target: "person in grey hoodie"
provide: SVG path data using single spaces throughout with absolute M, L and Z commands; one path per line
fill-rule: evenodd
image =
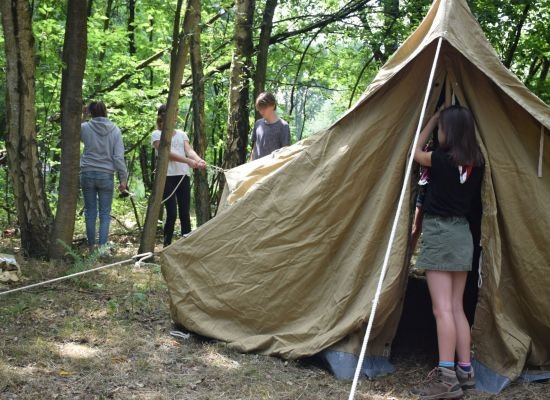
M 99 246 L 105 246 L 109 237 L 110 215 L 114 189 L 114 173 L 118 173 L 119 185 L 118 189 L 122 192 L 127 190 L 127 181 L 128 175 L 124 155 L 124 147 L 120 129 L 107 118 L 107 111 L 103 102 L 95 101 L 90 103 L 86 111 L 93 117 L 90 121 L 81 123 L 81 139 L 84 144 L 84 150 L 81 156 L 80 165 L 80 181 L 84 199 L 85 209 L 86 234 L 89 247 L 92 252 L 96 244 L 96 224 L 98 213 L 100 222 L 99 227 Z

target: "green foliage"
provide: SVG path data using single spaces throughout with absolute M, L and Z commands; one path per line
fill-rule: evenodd
M 550 60 L 550 1 L 550 0 L 515 0 L 511 1 L 471 0 L 469 2 L 473 12 L 476 16 L 486 35 L 500 57 L 504 61 L 512 45 L 514 37 L 517 33 L 519 23 L 526 5 L 530 5 L 526 20 L 522 27 L 517 48 L 512 59 L 511 69 L 531 90 L 548 103 L 550 102 L 550 76 L 542 77 L 536 76 L 540 69 L 535 73 L 532 69 L 543 59 Z
M 418 26 L 431 4 L 431 0 L 383 0 L 367 2 L 367 6 L 323 27 L 307 30 L 308 26 L 324 20 L 356 1 L 342 0 L 325 0 L 319 1 L 289 0 L 279 2 L 275 15 L 272 37 L 303 29 L 307 31 L 270 45 L 266 89 L 277 94 L 280 115 L 289 121 L 295 140 L 311 135 L 331 125 L 361 94 L 398 45 Z M 141 170 L 140 153 L 144 147 L 150 169 L 153 157 L 149 140 L 155 125 L 157 107 L 166 101 L 169 78 L 170 51 L 176 0 L 141 0 L 136 3 L 134 26 L 136 52 L 131 52 L 128 18 L 128 2 L 113 0 L 111 14 L 106 16 L 108 0 L 94 0 L 88 23 L 88 52 L 84 85 L 84 100 L 101 99 L 108 105 L 109 116 L 123 131 L 131 178 L 131 188 L 139 213 L 144 213 L 149 193 L 144 183 L 151 170 Z M 55 0 L 34 1 L 33 23 L 36 45 L 36 98 L 38 142 L 48 196 L 52 205 L 56 204 L 59 179 L 59 147 L 60 122 L 59 107 L 62 65 L 61 57 L 66 19 L 66 3 Z M 232 0 L 207 0 L 202 2 L 202 53 L 204 57 L 206 129 L 208 139 L 207 162 L 220 165 L 224 150 L 227 125 L 228 68 L 217 70 L 231 61 L 234 20 Z M 550 58 L 550 0 L 536 0 L 531 3 L 511 64 L 512 71 L 546 102 L 550 102 L 550 76 L 544 74 L 543 62 Z M 503 61 L 510 50 L 527 0 L 468 0 L 469 4 L 489 40 Z M 178 124 L 192 135 L 190 68 L 186 67 Z M 7 225 L 7 207 L 13 207 L 13 195 L 7 188 L 5 174 L 0 173 L 0 190 L 8 196 L 2 199 L 5 208 L 0 207 L 0 225 Z M 135 218 L 129 201 L 114 201 L 113 212 L 120 220 Z M 257 44 L 264 2 L 256 2 L 254 39 Z M 0 96 L 0 141 L 5 140 L 5 96 Z M 159 51 L 161 56 L 144 67 L 137 67 Z M 6 61 L 3 51 L 0 55 L 0 69 L 5 70 Z M 80 215 L 76 225 L 83 233 L 83 221 Z M 1 81 L 0 91 L 5 92 L 5 82 Z M 3 48 L 3 38 L 0 34 L 0 44 Z

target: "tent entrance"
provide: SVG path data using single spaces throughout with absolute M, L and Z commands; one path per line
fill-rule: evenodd
M 392 344 L 392 357 L 425 360 L 429 359 L 431 364 L 437 361 L 437 345 L 436 326 L 432 311 L 432 307 L 426 280 L 418 275 L 410 274 L 405 295 L 403 310 L 396 334 Z M 478 270 L 476 266 L 469 274 L 464 296 L 465 312 L 471 326 L 474 318 L 478 291 Z
M 425 276 L 422 272 L 414 269 L 414 262 L 410 260 L 411 267 L 407 279 L 407 284 L 401 317 L 392 346 L 392 356 L 423 359 L 434 357 L 430 362 L 437 361 L 437 342 L 436 325 L 432 310 L 432 306 Z M 480 242 L 481 238 L 481 229 L 482 205 L 481 192 L 479 192 L 475 199 L 471 213 L 467 216 L 472 234 L 474 245 L 474 252 L 472 264 L 472 270 L 468 275 L 464 296 L 464 309 L 470 325 L 473 326 L 478 297 L 479 267 L 481 252 Z M 446 73 L 434 82 L 431 102 L 435 104 L 435 110 L 445 104 L 461 105 L 460 96 L 456 96 L 450 77 Z M 437 127 L 431 135 L 432 144 L 433 148 L 438 148 L 437 137 Z M 418 176 L 418 171 L 413 170 L 413 176 Z M 412 190 L 414 199 L 416 199 L 416 190 Z M 420 246 L 421 240 L 420 238 L 416 251 Z M 413 182 L 414 188 L 418 189 L 415 182 Z M 416 249 L 412 249 L 411 254 Z
M 432 313 L 432 307 L 426 280 L 424 275 L 419 274 L 411 267 L 409 273 L 402 314 L 392 346 L 392 356 L 396 357 L 426 359 L 428 357 L 432 361 L 437 361 L 437 340 L 435 320 Z M 481 237 L 481 225 L 482 209 L 481 192 L 476 197 L 472 211 L 468 218 L 474 244 L 474 252 L 472 266 L 472 270 L 468 275 L 464 296 L 464 308 L 471 327 L 473 325 L 479 290 L 479 265 L 481 253 L 480 241 Z

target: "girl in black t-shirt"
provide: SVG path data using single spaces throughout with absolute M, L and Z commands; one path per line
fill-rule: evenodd
M 474 372 L 470 362 L 470 327 L 463 310 L 463 297 L 468 271 L 472 270 L 473 242 L 466 216 L 470 211 L 475 194 L 480 190 L 484 166 L 483 157 L 475 138 L 474 120 L 469 110 L 459 106 L 453 106 L 435 114 L 422 131 L 414 155 L 416 161 L 421 165 L 430 168 L 430 182 L 428 186 L 424 203 L 423 238 L 421 250 L 416 264 L 417 268 L 425 269 L 437 327 L 439 355 L 439 364 L 431 375 L 433 379 L 426 385 L 413 389 L 413 393 L 424 399 L 453 398 L 462 396 L 464 390 L 475 388 Z M 422 149 L 437 124 L 439 147 L 437 151 L 423 151 Z M 459 363 L 455 367 L 455 353 Z

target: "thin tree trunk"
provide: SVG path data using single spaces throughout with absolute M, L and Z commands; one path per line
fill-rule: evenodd
M 538 57 L 534 57 L 530 65 L 530 67 L 527 76 L 525 80 L 525 84 L 529 84 L 542 65 L 543 61 L 543 59 Z
M 105 32 L 109 29 L 111 20 L 112 8 L 114 0 L 107 0 L 105 12 L 105 18 L 103 24 L 103 31 Z M 94 92 L 90 97 L 94 98 L 99 89 L 101 84 L 102 77 L 98 72 L 95 78 L 95 82 L 94 86 L 95 88 Z M 102 49 L 99 54 L 99 60 L 100 64 L 104 62 L 105 56 L 105 51 L 106 50 Z
M 151 17 L 150 21 L 150 25 L 149 42 L 151 47 L 153 47 L 154 21 L 155 20 Z M 149 68 L 149 80 L 150 88 L 154 88 L 154 68 Z
M 234 38 L 235 47 L 232 58 L 230 77 L 228 121 L 228 131 L 223 166 L 226 170 L 242 164 L 246 161 L 249 130 L 249 96 L 251 61 L 253 50 L 253 19 L 255 4 L 255 0 L 236 0 L 236 12 Z M 223 183 L 220 187 L 220 192 L 223 188 Z
M 103 25 L 103 31 L 105 32 L 109 29 L 111 20 L 112 9 L 113 3 L 114 0 L 107 0 L 106 7 L 105 15 L 105 19 Z M 104 54 L 104 51 L 102 51 L 100 56 L 103 61 Z
M 201 158 L 205 159 L 208 142 L 205 127 L 205 95 L 203 67 L 201 49 L 201 5 L 200 0 L 190 0 L 192 22 L 191 23 L 194 29 L 190 44 L 191 62 L 193 82 L 193 121 L 194 127 L 193 146 L 195 150 Z M 202 225 L 211 218 L 208 179 L 207 173 L 205 169 L 194 169 L 194 188 L 195 210 L 197 221 L 197 225 Z
M 127 28 L 129 40 L 129 54 L 133 56 L 136 52 L 135 33 L 135 12 L 136 0 L 128 0 L 128 21 Z
M 372 52 L 373 50 L 373 55 L 366 61 L 361 70 L 357 78 L 352 91 L 349 102 L 348 108 L 351 108 L 354 98 L 356 91 L 364 73 L 369 65 L 376 59 L 384 58 L 384 54 L 379 51 L 388 36 L 391 32 L 396 21 L 397 21 L 397 17 L 386 27 L 384 35 L 381 42 L 377 45 L 373 47 Z M 369 30 L 367 24 L 367 29 Z M 385 58 L 387 59 L 387 55 Z
M 93 10 L 93 0 L 88 0 L 87 9 L 87 16 L 88 18 L 91 17 Z
M 183 5 L 183 0 L 178 0 L 177 2 L 173 28 L 172 35 L 171 60 L 170 58 L 170 82 L 172 82 L 177 67 L 176 65 L 178 61 L 177 55 L 179 50 L 179 45 L 182 34 L 181 25 L 182 24 L 181 17 L 181 13 Z M 186 7 L 189 7 L 189 0 L 186 1 Z M 171 88 L 170 86 L 169 92 Z
M 149 146 L 143 144 L 140 148 L 139 161 L 142 174 L 142 178 L 146 192 L 152 190 L 151 176 L 149 167 L 147 150 Z
M 189 52 L 189 35 L 192 31 L 189 2 L 187 0 L 185 8 L 183 27 L 180 34 L 174 37 L 171 65 L 171 69 L 170 74 L 171 78 L 165 120 L 162 131 L 158 153 L 159 155 L 153 189 L 150 197 L 139 251 L 142 252 L 154 251 L 156 231 L 168 166 L 170 148 L 172 136 L 176 123 L 178 103 L 183 75 Z M 178 31 L 180 24 L 179 12 L 174 21 L 174 30 Z M 182 0 L 178 0 L 178 8 L 181 9 Z
M 302 106 L 302 112 L 303 114 L 301 127 L 297 136 L 297 141 L 301 140 L 303 136 L 303 131 L 304 133 L 307 117 L 307 110 L 306 106 L 308 97 L 308 88 L 306 88 L 305 91 L 303 98 L 304 98 Z
M 386 32 L 391 31 L 391 27 L 399 15 L 399 0 L 384 0 L 384 25 Z M 397 35 L 385 35 L 384 46 L 385 50 L 384 52 L 386 59 L 390 57 L 398 48 Z
M 82 114 L 82 86 L 86 61 L 87 45 L 87 12 L 85 2 L 78 0 L 69 0 L 68 4 L 63 53 L 64 68 L 62 74 L 61 99 L 61 167 L 57 210 L 53 228 L 52 242 L 50 244 L 49 254 L 51 258 L 61 258 L 64 254 L 64 249 L 60 241 L 68 245 L 72 243 L 78 197 L 79 179 L 80 129 Z
M 9 199 L 9 173 L 6 168 L 6 195 L 5 197 L 7 201 Z M 12 224 L 12 211 L 11 207 L 7 207 L 7 218 L 8 226 L 11 226 Z M 7 202 L 6 202 L 6 204 L 10 204 Z
M 105 32 L 109 29 L 111 20 L 113 1 L 115 0 L 107 0 L 106 4 L 105 13 L 105 18 L 103 22 L 103 31 Z M 99 55 L 100 62 L 101 61 L 103 61 L 105 56 L 105 52 L 106 51 L 102 50 Z
M 290 99 L 290 105 L 288 114 L 291 115 L 293 111 L 294 107 L 294 96 L 296 87 L 300 79 L 300 75 L 302 66 L 306 55 L 311 45 L 315 40 L 319 34 L 320 34 L 324 27 L 321 27 L 313 36 L 308 43 L 302 54 L 296 70 L 295 76 L 294 83 L 291 90 Z
M 0 0 L 6 59 L 7 100 L 7 135 L 6 146 L 10 176 L 12 181 L 21 235 L 21 242 L 24 253 L 29 256 L 40 257 L 47 256 L 52 218 L 44 189 L 37 146 L 35 98 L 35 63 L 34 42 L 29 2 L 21 0 Z
M 256 99 L 259 94 L 265 91 L 265 85 L 267 73 L 268 58 L 268 54 L 275 10 L 278 2 L 277 0 L 267 0 L 264 10 L 257 52 L 256 68 L 254 78 L 254 99 Z M 262 117 L 256 110 L 256 120 Z
M 510 68 L 520 39 L 522 30 L 528 15 L 532 2 L 528 1 L 525 5 L 521 16 L 515 31 L 514 35 L 513 40 L 509 47 L 504 60 L 503 63 L 507 68 Z
M 550 68 L 550 59 L 545 57 L 543 57 L 542 66 L 541 72 L 538 79 L 537 86 L 538 91 L 541 92 L 544 85 L 548 76 Z

